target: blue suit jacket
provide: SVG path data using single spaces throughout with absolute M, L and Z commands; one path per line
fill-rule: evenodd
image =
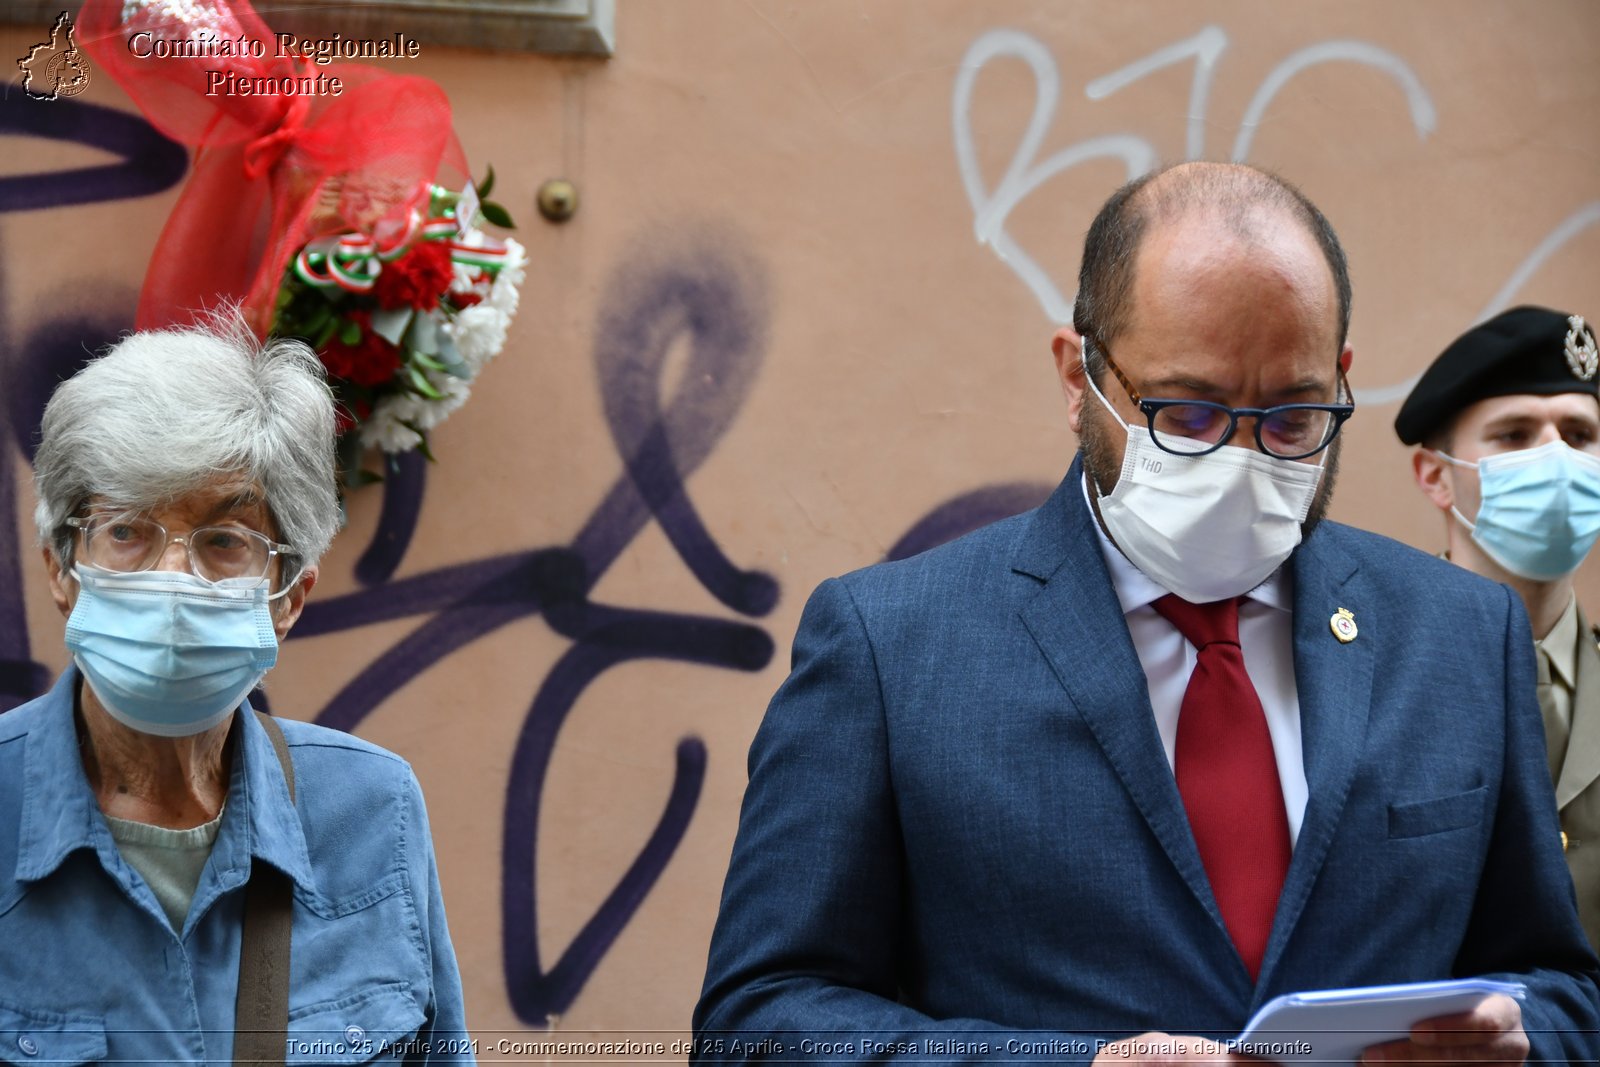
M 792 672 L 773 700 L 750 751 L 750 777 L 695 1024 L 704 1058 L 737 1057 L 771 1039 L 797 1057 L 826 1035 L 848 1055 L 939 1054 L 954 1063 L 986 1041 L 991 1052 L 1053 1051 L 1052 1060 L 1091 1060 L 1098 1039 L 1154 1030 L 1233 1036 L 1265 999 L 1291 991 L 1488 974 L 1528 983 L 1522 1014 L 1538 1060 L 1588 1060 L 1597 1054 L 1597 967 L 1577 920 L 1545 759 L 1527 619 L 1512 592 L 1387 539 L 1324 521 L 1293 555 L 1295 663 L 1309 799 L 1258 983 L 1253 983 L 1223 927 L 1154 723 L 1146 685 L 1080 489 L 1081 460 L 1045 505 L 924 554 L 824 582 L 807 604 L 795 642 Z M 1339 607 L 1353 611 L 1360 635 L 1348 645 L 1335 640 L 1328 621 Z

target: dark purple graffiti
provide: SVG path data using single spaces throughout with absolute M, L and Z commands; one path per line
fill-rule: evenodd
M 1047 499 L 1054 487 L 1045 483 L 1018 482 L 988 486 L 958 496 L 938 506 L 915 523 L 887 552 L 886 560 L 904 559 L 942 544 L 996 521 L 1039 506 Z
M 595 680 L 617 664 L 663 659 L 723 670 L 758 672 L 771 663 L 775 642 L 766 630 L 736 618 L 646 610 L 594 601 L 590 592 L 628 546 L 653 520 L 666 535 L 686 569 L 717 601 L 740 616 L 763 617 L 775 607 L 781 590 L 770 574 L 737 566 L 713 537 L 686 484 L 726 435 L 749 394 L 765 356 L 767 312 L 763 269 L 728 235 L 694 240 L 671 234 L 642 241 L 610 281 L 595 335 L 596 380 L 623 470 L 567 544 L 533 548 L 397 578 L 425 503 L 427 464 L 412 454 L 388 463 L 377 530 L 354 566 L 360 590 L 310 603 L 291 637 L 304 639 L 400 619 L 419 620 L 409 634 L 374 655 L 316 716 L 322 724 L 349 731 L 420 673 L 509 623 L 536 615 L 569 645 L 532 698 L 511 758 L 502 834 L 503 966 L 511 1002 L 520 1019 L 538 1027 L 569 1008 L 677 851 L 697 806 L 708 766 L 706 746 L 698 736 L 683 737 L 675 747 L 673 781 L 647 841 L 565 950 L 548 961 L 538 939 L 538 831 L 546 781 L 560 730 Z M 0 711 L 44 691 L 50 680 L 30 652 L 19 577 L 26 546 L 15 543 L 17 492 L 7 451 L 13 442 L 31 460 L 40 415 L 53 387 L 131 323 L 136 293 L 102 286 L 94 312 L 50 318 L 27 330 L 9 328 L 1 365 L 8 388 L 0 412 Z M 0 180 L 0 211 L 30 210 L 137 197 L 169 187 L 184 174 L 185 153 L 134 116 L 85 104 L 0 101 L 0 130 L 68 140 L 115 152 L 124 163 Z M 914 525 L 888 554 L 899 559 L 1040 501 L 1048 488 L 1004 484 L 975 491 L 940 506 Z M 676 375 L 669 363 L 679 350 L 688 353 Z M 9 308 L 0 302 L 0 323 L 12 324 Z
M 677 747 L 672 788 L 647 843 L 565 950 L 546 969 L 539 946 L 537 915 L 538 828 L 546 778 L 560 728 L 590 684 L 615 664 L 645 659 L 665 659 L 749 672 L 765 669 L 775 651 L 771 637 L 759 627 L 713 617 L 653 612 L 594 603 L 588 593 L 649 520 L 659 523 L 690 573 L 719 601 L 741 614 L 762 617 L 775 606 L 780 589 L 769 575 L 736 567 L 711 536 L 685 488 L 685 479 L 712 453 L 744 402 L 763 357 L 765 317 L 758 270 L 722 242 L 675 249 L 671 243 L 637 251 L 609 285 L 596 336 L 596 365 L 607 421 L 626 468 L 569 546 L 532 550 L 385 582 L 381 588 L 310 604 L 292 636 L 298 638 L 426 613 L 432 617 L 368 665 L 335 696 L 318 721 L 349 731 L 394 692 L 428 667 L 509 622 L 539 613 L 552 630 L 573 642 L 536 693 L 514 749 L 502 833 L 502 950 L 510 1001 L 521 1020 L 540 1026 L 569 1007 L 666 866 L 685 834 L 703 786 L 707 757 L 702 739 L 686 736 Z M 1015 483 L 974 491 L 937 508 L 896 543 L 890 558 L 912 554 L 1043 501 L 1051 487 Z M 390 491 L 379 526 L 414 527 L 422 495 Z M 668 355 L 686 337 L 689 355 L 669 404 L 660 403 Z
M 12 445 L 31 461 L 40 415 L 55 383 L 77 370 L 96 346 L 112 339 L 132 319 L 133 297 L 123 286 L 96 284 L 93 304 L 80 314 L 51 319 L 27 333 L 16 327 L 4 278 L 0 277 L 0 377 L 7 385 L 0 403 L 0 712 L 41 694 L 49 685 L 49 670 L 32 658 L 26 622 L 21 569 L 24 558 L 33 556 L 28 544 L 18 542 L 17 490 Z M 43 103 L 14 92 L 0 97 L 0 136 L 62 141 L 105 150 L 122 158 L 120 163 L 45 173 L 23 174 L 0 178 L 0 214 L 127 199 L 166 190 L 182 178 L 188 166 L 186 152 L 137 117 L 107 108 L 65 99 Z M 63 231 L 63 240 L 90 243 L 89 234 Z
M 620 534 L 632 539 L 648 513 L 653 514 L 690 570 L 717 600 L 742 614 L 765 615 L 775 605 L 779 588 L 768 575 L 737 570 L 711 539 L 683 488 L 683 479 L 703 462 L 728 428 L 747 395 L 758 369 L 766 317 L 751 288 L 758 275 L 752 265 L 735 263 L 706 249 L 689 252 L 675 263 L 658 261 L 658 254 L 642 250 L 617 277 L 598 327 L 596 355 L 608 425 L 629 472 L 574 544 L 590 566 L 615 559 Z M 691 340 L 688 363 L 679 377 L 682 383 L 664 412 L 659 405 L 663 375 L 672 343 L 686 333 Z
M 5 544 L 17 527 L 13 473 L 14 466 L 8 451 L 0 441 L 0 712 L 32 698 L 49 686 L 48 671 L 32 659 L 25 614 L 22 609 L 21 556 L 13 546 Z
M 354 575 L 364 585 L 377 585 L 389 579 L 400 564 L 415 532 L 424 493 L 427 462 L 418 452 L 409 452 L 390 459 L 385 464 L 382 511 L 372 541 L 355 564 Z
M 187 150 L 164 137 L 140 116 L 67 98 L 46 102 L 30 100 L 22 93 L 0 94 L 0 135 L 62 141 L 99 149 L 120 157 L 122 162 L 46 173 L 25 173 L 0 178 L 0 213 L 26 211 L 128 199 L 154 194 L 176 185 L 188 171 Z M 88 234 L 63 234 L 64 240 L 87 240 Z
M 722 603 L 743 615 L 764 616 L 777 603 L 778 587 L 770 575 L 735 567 L 705 526 L 684 481 L 711 454 L 744 403 L 764 355 L 765 311 L 760 270 L 729 241 L 683 243 L 668 240 L 634 252 L 609 285 L 596 336 L 596 368 L 604 409 L 625 470 L 569 545 L 533 549 L 393 580 L 422 503 L 420 473 L 389 471 L 380 530 L 366 556 L 373 588 L 309 604 L 292 636 L 299 639 L 400 618 L 427 616 L 416 629 L 379 655 L 338 692 L 317 720 L 350 731 L 395 691 L 436 663 L 508 623 L 536 614 L 571 644 L 534 696 L 513 755 L 503 827 L 503 956 L 510 998 L 520 1018 L 537 1026 L 568 1008 L 671 858 L 687 829 L 704 780 L 707 753 L 702 740 L 687 736 L 677 747 L 673 785 L 652 834 L 623 876 L 564 952 L 546 967 L 537 939 L 537 837 L 545 778 L 561 726 L 592 682 L 613 665 L 644 659 L 665 659 L 743 671 L 761 671 L 773 655 L 773 639 L 758 626 L 714 617 L 639 610 L 593 602 L 590 591 L 627 546 L 652 519 L 662 528 L 688 570 Z M 688 344 L 688 364 L 666 405 L 660 400 L 669 355 L 680 340 Z

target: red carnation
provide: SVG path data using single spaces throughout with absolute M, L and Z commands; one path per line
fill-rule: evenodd
M 319 354 L 331 377 L 343 379 L 360 386 L 375 387 L 383 384 L 393 377 L 402 364 L 401 354 L 397 347 L 373 331 L 369 312 L 362 310 L 352 310 L 347 317 L 361 327 L 361 339 L 354 345 L 347 345 L 335 336 Z
M 372 293 L 381 307 L 386 309 L 411 308 L 430 310 L 435 308 L 453 280 L 454 272 L 448 242 L 423 240 L 416 243 L 403 256 L 384 264 L 376 280 Z

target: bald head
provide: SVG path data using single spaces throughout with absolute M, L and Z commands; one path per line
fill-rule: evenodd
M 1179 222 L 1204 222 L 1247 244 L 1262 243 L 1287 220 L 1312 236 L 1326 261 L 1337 298 L 1338 342 L 1342 346 L 1348 330 L 1351 296 L 1347 262 L 1335 232 L 1320 211 L 1297 189 L 1278 177 L 1248 165 L 1193 162 L 1168 167 L 1129 182 L 1112 195 L 1095 218 L 1086 237 L 1074 315 L 1075 330 L 1107 346 L 1126 330 L 1136 310 L 1134 278 L 1139 249 L 1152 232 Z M 1092 343 L 1088 352 L 1091 372 L 1098 381 L 1102 364 Z

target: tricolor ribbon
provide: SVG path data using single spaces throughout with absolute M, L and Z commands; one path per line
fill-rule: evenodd
M 376 243 L 370 236 L 352 233 L 333 237 L 321 238 L 311 242 L 300 251 L 293 263 L 294 272 L 302 281 L 316 288 L 340 288 L 353 293 L 365 293 L 372 289 L 381 270 L 381 260 L 377 252 Z
M 404 231 L 393 243 L 381 244 L 374 236 L 354 232 L 319 238 L 308 243 L 294 258 L 292 268 L 296 276 L 307 285 L 323 289 L 339 288 L 358 294 L 371 291 L 382 270 L 382 264 L 403 256 L 417 240 L 444 241 L 448 244 L 452 262 L 496 272 L 509 259 L 509 250 L 503 243 L 480 235 L 483 245 L 471 245 L 459 240 L 460 226 L 451 208 L 445 208 L 442 213 L 423 221 L 414 210 Z M 444 191 L 435 189 L 435 196 Z

